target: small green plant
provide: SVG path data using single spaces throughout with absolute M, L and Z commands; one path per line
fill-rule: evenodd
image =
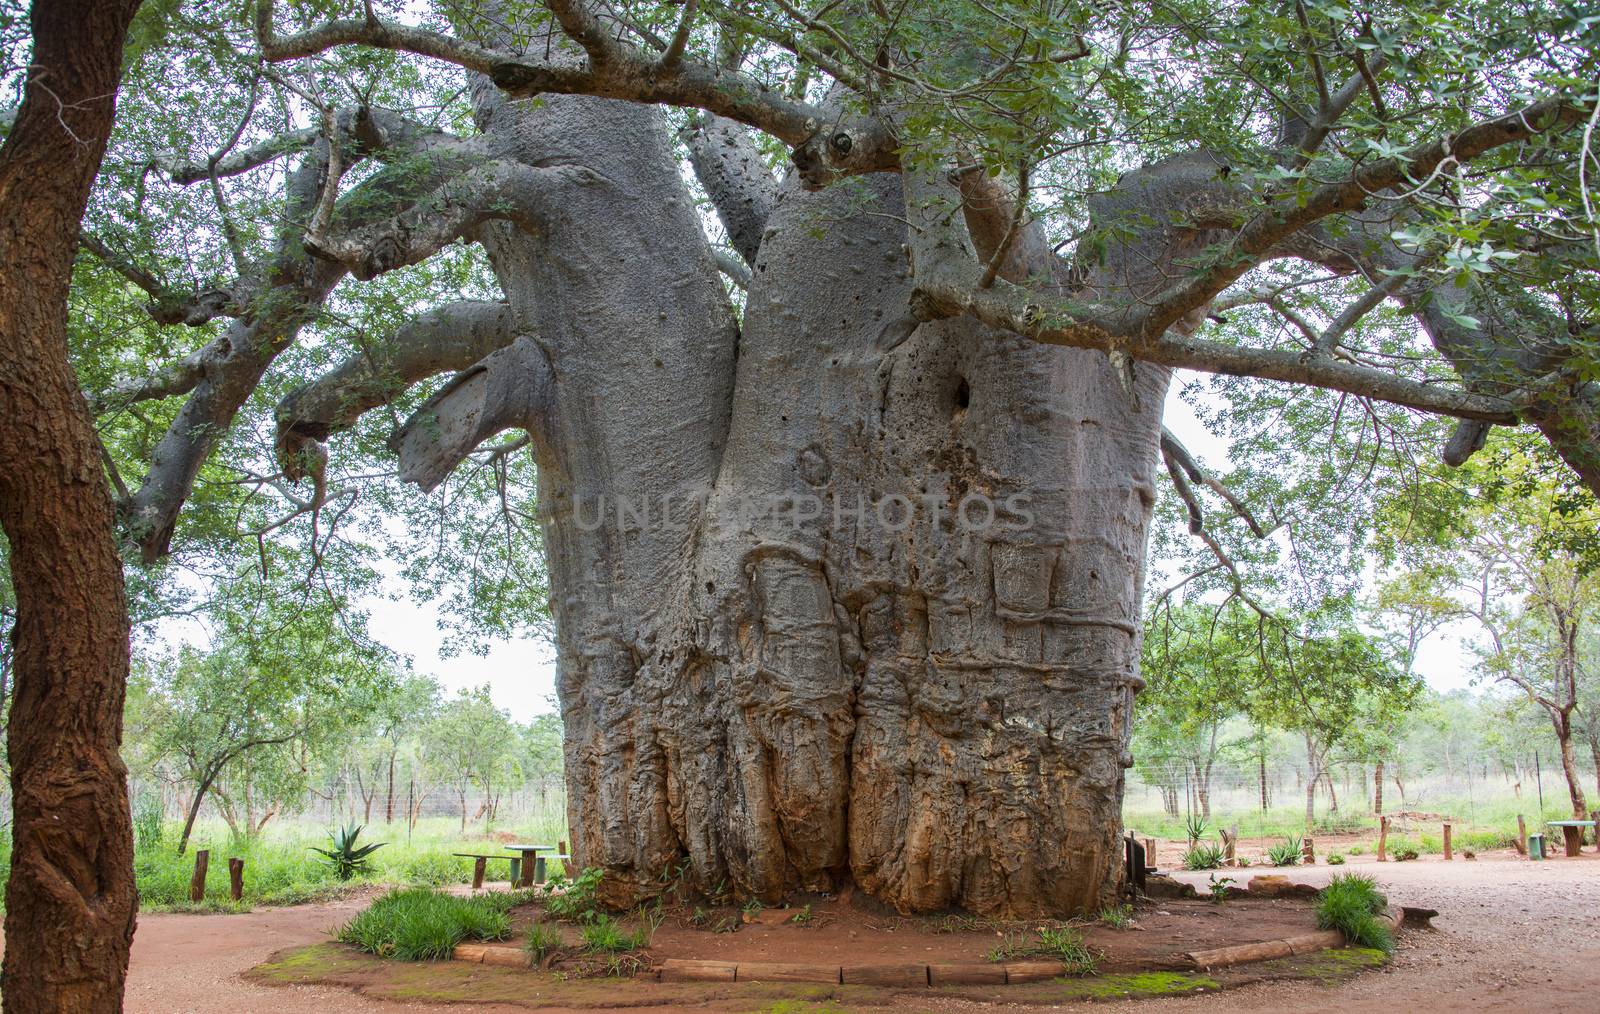
M 695 929 L 704 928 L 710 923 L 711 913 L 703 907 L 697 906 L 693 910 L 687 920 L 688 924 Z
M 1396 851 L 1394 855 L 1395 861 L 1400 862 L 1417 860 L 1419 857 L 1419 853 L 1416 848 L 1410 847 L 1404 847 Z
M 1033 944 L 1024 932 L 1008 931 L 1003 934 L 999 943 L 987 952 L 986 960 L 995 963 L 1007 961 L 1026 956 L 1034 952 Z
M 796 925 L 803 925 L 808 924 L 812 921 L 814 917 L 811 904 L 808 903 L 795 912 L 795 914 L 790 917 L 789 922 Z
M 503 940 L 510 934 L 509 908 L 517 899 L 517 895 L 483 895 L 468 897 L 446 894 L 425 887 L 390 891 L 338 930 L 336 939 L 376 956 L 411 961 L 447 959 L 457 944 L 466 939 Z
M 334 832 L 329 832 L 331 847 L 327 849 L 312 847 L 311 850 L 323 856 L 340 881 L 348 881 L 357 874 L 366 872 L 370 865 L 369 856 L 387 843 L 376 843 L 358 846 L 358 840 L 363 827 L 351 824 Z
M 644 925 L 628 932 L 618 923 L 608 916 L 600 915 L 581 930 L 581 937 L 586 949 L 591 952 L 617 953 L 640 950 L 648 945 L 652 933 Z
M 1098 921 L 1102 924 L 1117 929 L 1123 929 L 1132 923 L 1132 907 L 1128 905 L 1118 905 L 1102 909 L 1098 915 Z
M 757 898 L 752 897 L 746 901 L 741 910 L 745 915 L 753 917 L 763 911 L 764 906 L 761 901 Z
M 1347 849 L 1347 854 L 1353 856 L 1359 856 L 1364 854 L 1365 850 L 1364 846 L 1358 844 L 1352 846 Z
M 1208 879 L 1209 892 L 1208 900 L 1215 904 L 1221 905 L 1227 902 L 1232 885 L 1236 883 L 1235 877 L 1219 877 L 1213 872 Z
M 582 923 L 592 923 L 602 917 L 598 904 L 598 890 L 604 873 L 600 868 L 591 867 L 584 870 L 573 880 L 569 881 L 562 875 L 552 876 L 545 885 L 545 910 L 553 917 L 563 921 Z
M 547 957 L 556 953 L 564 947 L 564 941 L 558 928 L 544 923 L 536 923 L 529 927 L 523 947 L 534 965 L 543 965 Z
M 1241 868 L 1247 868 L 1252 865 L 1252 861 L 1250 859 L 1240 856 L 1242 857 L 1237 857 L 1236 862 L 1237 866 Z
M 1385 908 L 1386 900 L 1377 890 L 1375 880 L 1369 876 L 1354 873 L 1335 875 L 1330 882 L 1318 895 L 1317 920 L 1320 929 L 1338 929 L 1351 945 L 1375 948 L 1387 953 L 1392 952 L 1394 945 L 1392 932 L 1376 915 Z
M 1207 820 L 1199 815 L 1191 814 L 1186 818 L 1185 823 L 1188 840 L 1192 843 L 1198 842 L 1204 835 L 1209 826 Z
M 1223 860 L 1223 853 L 1221 848 L 1212 843 L 1198 843 L 1191 848 L 1183 855 L 1183 865 L 1186 870 L 1194 871 L 1221 868 Z
M 1301 859 L 1302 851 L 1302 840 L 1298 837 L 1292 837 L 1272 846 L 1268 849 L 1267 858 L 1275 867 L 1284 867 L 1297 865 Z
M 1344 855 L 1335 852 L 1329 854 L 1326 860 L 1327 864 L 1336 866 L 1343 865 L 1346 861 Z
M 1060 960 L 1065 967 L 1062 974 L 1072 976 L 1085 976 L 1093 974 L 1100 960 L 1099 955 L 1086 945 L 1078 931 L 1069 927 L 1046 928 L 1038 930 L 1038 945 L 1034 952 Z

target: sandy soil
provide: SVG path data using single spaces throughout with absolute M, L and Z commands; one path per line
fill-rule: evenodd
M 1408 932 L 1391 968 L 1332 987 L 1309 983 L 1253 985 L 1210 996 L 1082 1007 L 1105 1014 L 1122 1011 L 1165 1012 L 1295 1011 L 1299 1014 L 1392 1014 L 1396 1011 L 1594 1011 L 1600 1000 L 1600 934 L 1595 931 L 1595 914 L 1600 911 L 1600 858 L 1591 853 L 1579 859 L 1560 859 L 1536 864 L 1499 854 L 1446 864 L 1434 857 L 1408 863 L 1378 864 L 1363 856 L 1341 867 L 1376 874 L 1393 901 L 1439 909 L 1435 932 Z M 333 987 L 263 987 L 240 977 L 278 949 L 325 940 L 327 929 L 349 917 L 364 902 L 352 899 L 334 904 L 262 911 L 242 916 L 149 915 L 141 918 L 133 953 L 126 1009 L 134 1014 L 236 1014 L 256 1011 L 287 1014 L 333 1011 L 449 1011 L 453 1014 L 508 1014 L 512 1008 L 478 1005 L 451 1007 L 381 1003 Z M 905 1001 L 903 1010 L 966 1010 L 993 1005 L 929 998 Z M 1341 868 L 1318 867 L 1289 871 L 1295 879 L 1320 885 Z M 1183 875 L 1203 885 L 1205 875 Z M 1241 880 L 1261 869 L 1241 871 Z

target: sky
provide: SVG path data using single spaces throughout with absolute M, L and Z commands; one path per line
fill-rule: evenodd
M 445 638 L 439 628 L 439 610 L 434 604 L 402 600 L 372 599 L 363 604 L 371 611 L 370 631 L 392 649 L 412 657 L 415 670 L 435 676 L 449 693 L 462 688 L 488 685 L 494 703 L 520 722 L 554 710 L 554 651 L 548 643 L 536 638 L 489 641 L 485 655 L 462 654 L 445 659 L 437 651 Z M 1446 691 L 1469 686 L 1471 660 L 1462 643 L 1468 632 L 1464 625 L 1436 632 L 1420 649 L 1416 669 L 1437 690 Z M 1165 423 L 1191 451 L 1210 466 L 1222 468 L 1227 460 L 1226 442 L 1211 434 L 1177 393 L 1188 376 L 1181 373 L 1174 380 L 1165 408 Z

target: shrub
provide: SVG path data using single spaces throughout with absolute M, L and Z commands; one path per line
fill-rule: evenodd
M 1193 871 L 1221 868 L 1223 860 L 1223 853 L 1221 848 L 1211 843 L 1200 843 L 1187 851 L 1183 857 L 1183 865 L 1185 869 Z
M 1393 856 L 1396 862 L 1412 861 L 1419 858 L 1419 854 L 1416 848 L 1406 847 L 1397 850 Z
M 1337 874 L 1318 895 L 1317 920 L 1320 929 L 1338 929 L 1350 944 L 1379 949 L 1386 953 L 1392 952 L 1394 945 L 1392 932 L 1376 915 L 1385 908 L 1386 900 L 1376 889 L 1376 882 L 1372 877 L 1360 874 Z
M 1189 841 L 1198 842 L 1204 835 L 1208 827 L 1208 820 L 1198 815 L 1191 815 L 1186 818 L 1185 827 Z
M 1364 846 L 1358 844 L 1350 847 L 1347 851 L 1348 854 L 1352 856 L 1358 856 L 1364 854 L 1365 850 Z
M 353 824 L 328 834 L 332 848 L 326 849 L 312 846 L 311 850 L 325 857 L 328 866 L 333 869 L 339 881 L 348 881 L 356 874 L 366 872 L 370 865 L 369 856 L 378 849 L 383 847 L 385 843 L 377 843 L 361 846 L 357 844 L 362 827 Z
M 1328 855 L 1326 862 L 1330 865 L 1343 865 L 1346 860 L 1342 854 L 1335 852 Z
M 1299 863 L 1302 853 L 1302 839 L 1294 837 L 1272 846 L 1268 850 L 1267 858 L 1274 866 L 1279 867 L 1293 866 Z
M 598 905 L 598 888 L 603 877 L 602 869 L 590 867 L 584 870 L 576 879 L 569 881 L 562 875 L 551 876 L 545 886 L 545 909 L 551 916 L 565 921 L 591 923 L 603 918 Z
M 524 950 L 535 965 L 542 965 L 548 956 L 561 950 L 565 944 L 559 929 L 545 923 L 536 923 L 530 927 L 523 945 Z
M 422 887 L 390 891 L 338 930 L 336 939 L 378 956 L 410 961 L 447 959 L 457 944 L 466 939 L 503 940 L 510 934 L 509 908 L 522 896 L 510 895 L 453 896 Z

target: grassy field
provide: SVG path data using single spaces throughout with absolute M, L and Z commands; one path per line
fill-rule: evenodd
M 1538 801 L 1503 793 L 1487 797 L 1429 794 L 1423 803 L 1404 804 L 1392 799 L 1385 802 L 1390 815 L 1421 812 L 1430 816 L 1416 821 L 1400 817 L 1392 821 L 1388 842 L 1390 852 L 1409 847 L 1423 854 L 1442 852 L 1442 818 L 1451 818 L 1453 848 L 1483 850 L 1511 847 L 1517 833 L 1517 815 L 1522 814 L 1529 832 L 1544 830 L 1543 822 L 1570 816 L 1563 808 L 1564 793 L 1559 799 L 1547 794 L 1542 816 Z M 1261 811 L 1246 794 L 1236 799 L 1223 798 L 1214 804 L 1202 838 L 1217 840 L 1219 828 L 1237 828 L 1243 838 L 1291 838 L 1354 834 L 1375 843 L 1378 833 L 1378 818 L 1369 812 L 1368 801 L 1356 796 L 1338 813 L 1328 813 L 1320 800 L 1317 818 L 1308 828 L 1301 799 Z M 1124 825 L 1138 835 L 1181 841 L 1189 836 L 1185 816 L 1172 817 L 1160 810 L 1138 805 L 1140 795 L 1133 793 L 1124 809 Z
M 558 814 L 488 825 L 470 824 L 464 834 L 454 818 L 424 819 L 408 834 L 404 823 L 367 825 L 360 841 L 386 843 L 370 856 L 370 869 L 348 881 L 340 881 L 327 861 L 311 849 L 328 846 L 328 829 L 302 823 L 271 828 L 253 840 L 235 840 L 222 823 L 198 825 L 186 854 L 176 854 L 177 826 L 166 822 L 156 835 L 148 825 L 136 840 L 135 872 L 143 911 L 243 911 L 255 905 L 287 905 L 317 900 L 375 885 L 446 885 L 470 881 L 471 860 L 455 857 L 452 852 L 502 853 L 506 834 L 520 840 L 554 844 L 567 836 Z M 210 862 L 204 903 L 188 901 L 196 849 L 210 849 Z M 243 902 L 230 901 L 227 859 L 232 856 L 245 860 Z M 490 877 L 505 878 L 506 864 L 491 865 Z

